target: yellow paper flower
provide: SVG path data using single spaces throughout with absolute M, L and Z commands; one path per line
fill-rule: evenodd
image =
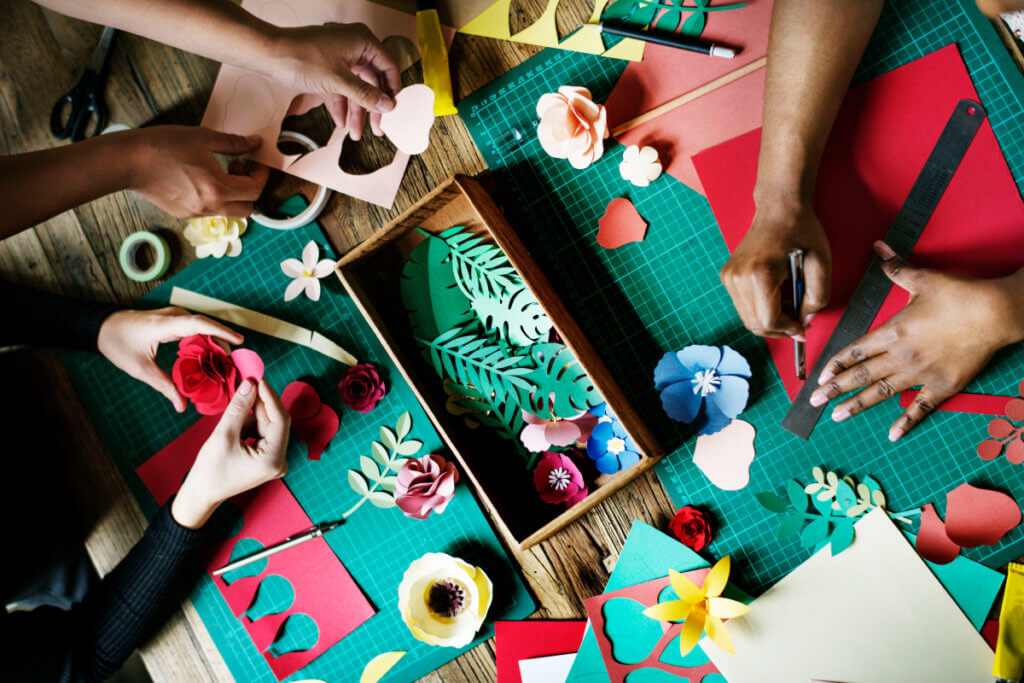
M 731 566 L 730 556 L 725 556 L 714 565 L 699 588 L 681 573 L 669 569 L 671 586 L 680 599 L 657 604 L 644 610 L 643 615 L 660 621 L 675 622 L 684 621 L 680 636 L 680 649 L 682 656 L 686 656 L 698 642 L 704 632 L 722 650 L 735 655 L 734 647 L 722 620 L 741 616 L 749 610 L 748 606 L 731 599 L 720 597 L 728 581 Z
M 226 255 L 232 257 L 240 255 L 242 251 L 242 244 L 240 238 L 247 228 L 247 219 L 223 216 L 207 216 L 189 219 L 183 235 L 195 247 L 197 258 L 213 257 L 218 258 Z
M 469 644 L 481 627 L 492 600 L 492 584 L 484 572 L 460 559 L 441 553 L 428 553 L 413 562 L 405 572 L 398 589 L 399 608 L 403 619 L 415 638 L 432 645 L 459 647 Z

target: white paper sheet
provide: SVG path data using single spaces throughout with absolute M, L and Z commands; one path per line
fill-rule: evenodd
M 519 663 L 520 672 L 522 683 L 565 683 L 576 655 L 576 653 L 568 653 L 568 654 L 540 657 L 522 660 Z

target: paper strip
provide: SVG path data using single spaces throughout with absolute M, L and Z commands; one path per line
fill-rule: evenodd
M 937 406 L 935 410 L 954 412 L 1003 416 L 1007 403 L 1014 397 L 1004 396 L 997 396 L 967 393 L 962 393 L 953 396 Z M 902 408 L 910 407 L 919 390 L 906 390 L 900 393 L 899 403 Z

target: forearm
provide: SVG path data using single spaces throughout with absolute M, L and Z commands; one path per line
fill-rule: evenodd
M 104 321 L 117 307 L 111 304 L 76 300 L 36 290 L 0 283 L 0 318 L 4 323 L 0 328 L 0 345 L 26 344 L 58 346 L 92 351 L 96 350 L 99 331 Z
M 768 53 L 763 129 L 755 197 L 759 209 L 770 203 L 805 207 L 810 205 L 821 156 L 835 118 L 854 71 L 877 21 L 883 0 L 777 0 L 774 6 Z

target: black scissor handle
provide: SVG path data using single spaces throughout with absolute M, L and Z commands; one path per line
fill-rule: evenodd
M 106 127 L 107 113 L 102 101 L 101 92 L 102 83 L 99 75 L 87 69 L 82 77 L 73 89 L 59 98 L 55 104 L 51 113 L 50 126 L 52 134 L 59 139 L 70 138 L 72 142 L 77 142 L 100 133 Z M 88 129 L 92 121 L 96 121 L 90 132 Z

